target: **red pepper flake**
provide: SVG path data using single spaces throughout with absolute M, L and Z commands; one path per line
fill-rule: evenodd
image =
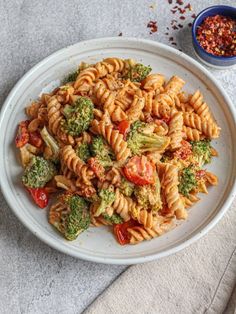
M 189 3 L 183 8 L 188 9 L 190 10 L 188 11 L 192 11 L 193 10 L 191 4 Z
M 192 27 L 192 23 L 188 23 L 188 26 L 191 27 Z
M 169 35 L 168 31 L 167 33 L 166 31 L 165 35 Z
M 185 16 L 180 16 L 181 21 L 182 20 L 185 20 Z
M 176 7 L 173 7 L 173 9 L 178 9 L 178 6 L 174 6 Z
M 170 44 L 177 46 L 177 43 L 173 42 Z
M 158 28 L 157 23 L 157 21 L 151 21 L 147 24 L 147 28 L 150 28 L 150 34 L 157 32 Z
M 215 16 L 210 16 L 205 19 L 202 24 L 198 27 L 197 34 L 197 39 L 203 49 L 212 54 L 218 56 L 236 56 L 236 20 L 225 16 L 217 15 Z
M 179 28 L 175 25 L 171 27 L 175 30 L 176 30 Z
M 121 32 L 117 35 L 119 36 L 123 36 L 123 33 Z
M 171 4 L 172 4 L 172 0 L 168 0 L 168 3 Z
M 171 11 L 174 15 L 177 11 L 178 10 L 171 10 Z
M 191 16 L 192 18 L 196 18 L 196 14 L 192 14 Z
M 178 8 L 178 11 L 182 14 L 183 14 L 187 11 L 184 9 Z
M 169 41 L 173 41 L 174 39 L 175 38 L 171 37 L 170 36 Z
M 183 25 L 182 24 L 178 24 L 179 29 L 180 28 L 183 28 Z
M 183 1 L 181 0 L 176 0 L 176 3 L 180 5 L 183 5 Z

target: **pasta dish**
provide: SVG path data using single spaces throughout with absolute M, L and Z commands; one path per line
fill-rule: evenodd
M 188 216 L 189 208 L 200 200 L 199 193 L 208 193 L 208 187 L 219 184 L 217 176 L 205 169 L 205 165 L 211 162 L 212 157 L 218 156 L 217 151 L 211 146 L 211 140 L 219 137 L 220 129 L 208 105 L 204 100 L 202 93 L 198 90 L 191 95 L 183 91 L 184 80 L 175 75 L 168 79 L 162 74 L 151 73 L 152 69 L 131 59 L 107 58 L 95 64 L 81 63 L 78 69 L 66 77 L 61 86 L 49 93 L 41 96 L 26 107 L 28 119 L 19 123 L 15 143 L 20 152 L 21 163 L 24 169 L 22 180 L 23 185 L 29 193 L 37 206 L 44 208 L 50 203 L 47 220 L 68 240 L 75 240 L 80 233 L 91 227 L 108 226 L 112 231 L 120 244 L 135 244 L 160 236 L 175 227 L 178 220 L 185 220 Z

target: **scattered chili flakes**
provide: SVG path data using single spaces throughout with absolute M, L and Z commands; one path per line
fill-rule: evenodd
M 171 4 L 172 4 L 172 0 L 168 0 L 168 3 Z
M 190 3 L 189 3 L 183 8 L 188 9 L 190 10 L 188 11 L 192 11 L 193 9 Z
M 173 42 L 170 44 L 177 46 L 177 43 Z
M 175 38 L 171 37 L 170 36 L 169 41 L 173 41 L 174 39 Z
M 196 18 L 196 14 L 192 14 L 191 16 L 193 19 Z
M 179 28 L 175 25 L 174 24 L 172 28 L 175 30 L 177 30 Z
M 174 15 L 177 11 L 178 10 L 171 10 L 171 11 Z
M 216 15 L 214 16 L 210 16 L 205 19 L 202 24 L 198 27 L 197 34 L 197 39 L 203 49 L 212 54 L 218 56 L 236 56 L 236 20 L 232 19 L 232 18 L 220 15 Z
M 182 14 L 183 14 L 187 11 L 184 9 L 178 8 L 178 11 Z
M 185 20 L 185 16 L 181 16 L 179 17 L 181 20 Z
M 123 36 L 123 33 L 121 32 L 117 35 L 119 36 Z
M 178 24 L 179 29 L 180 28 L 183 28 L 183 25 L 182 24 Z
M 157 32 L 158 28 L 157 23 L 157 21 L 151 21 L 147 24 L 147 28 L 150 28 L 150 34 Z
M 192 27 L 192 23 L 188 23 L 188 26 L 191 27 Z
M 182 0 L 176 0 L 176 3 L 180 5 L 183 5 L 184 4 Z

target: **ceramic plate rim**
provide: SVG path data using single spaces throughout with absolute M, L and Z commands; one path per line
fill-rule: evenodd
M 206 226 L 203 226 L 199 232 L 181 244 L 158 253 L 151 254 L 147 256 L 124 258 L 123 259 L 92 256 L 76 251 L 72 248 L 63 246 L 61 243 L 40 232 L 36 232 L 38 228 L 33 225 L 23 216 L 14 208 L 14 200 L 11 199 L 11 193 L 4 186 L 3 182 L 1 182 L 1 190 L 10 208 L 22 223 L 36 236 L 45 243 L 57 250 L 68 255 L 85 260 L 95 262 L 109 264 L 123 264 L 125 265 L 141 263 L 151 261 L 177 252 L 181 250 L 197 240 L 211 230 L 222 217 L 230 206 L 234 198 L 236 189 L 236 183 L 235 180 L 222 207 Z M 228 108 L 232 114 L 235 125 L 236 121 L 236 114 L 235 109 L 230 99 L 218 82 L 209 71 L 191 57 L 173 48 L 161 43 L 145 39 L 125 37 L 122 38 L 118 37 L 104 37 L 106 38 L 93 39 L 80 42 L 70 46 L 68 46 L 57 51 L 45 58 L 34 66 L 26 73 L 23 76 L 15 85 L 7 97 L 1 109 L 0 116 L 0 129 L 4 119 L 4 114 L 10 104 L 12 99 L 19 88 L 29 76 L 42 66 L 45 65 L 53 59 L 65 52 L 70 48 L 78 48 L 84 45 L 91 49 L 94 45 L 102 43 L 110 43 L 114 42 L 121 43 L 121 47 L 125 47 L 125 43 L 132 42 L 138 42 L 144 45 L 152 45 L 153 47 L 168 51 L 175 55 L 177 59 L 182 58 L 195 66 L 199 72 L 203 72 L 207 77 L 217 88 L 226 101 Z M 4 156 L 0 156 L 0 165 L 3 161 Z

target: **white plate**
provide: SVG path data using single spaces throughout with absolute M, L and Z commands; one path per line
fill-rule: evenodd
M 210 73 L 194 60 L 179 51 L 164 45 L 151 41 L 139 39 L 119 38 L 104 38 L 79 43 L 56 52 L 32 68 L 17 84 L 7 98 L 1 112 L 0 125 L 1 132 L 0 143 L 0 176 L 3 193 L 9 205 L 21 221 L 38 237 L 51 246 L 67 254 L 90 261 L 118 264 L 130 264 L 146 262 L 174 253 L 190 244 L 211 229 L 224 214 L 232 201 L 235 193 L 234 185 L 235 181 L 235 164 L 233 160 L 235 153 L 236 133 L 233 106 L 226 94 Z M 201 196 L 202 200 L 191 209 L 189 218 L 174 230 L 162 236 L 151 241 L 147 241 L 135 246 L 122 246 L 118 245 L 112 234 L 106 227 L 100 228 L 91 228 L 78 237 L 76 241 L 70 242 L 65 240 L 48 224 L 46 212 L 35 207 L 20 182 L 22 171 L 18 158 L 18 154 L 15 148 L 14 139 L 17 126 L 17 122 L 25 118 L 24 107 L 33 99 L 37 98 L 40 93 L 48 91 L 57 86 L 66 73 L 70 72 L 82 61 L 91 63 L 112 56 L 127 58 L 133 58 L 145 64 L 150 64 L 154 72 L 164 73 L 167 78 L 174 74 L 179 75 L 187 82 L 184 89 L 190 93 L 200 88 L 214 113 L 218 122 L 222 129 L 220 138 L 214 142 L 214 146 L 219 152 L 219 158 L 215 158 L 209 167 L 219 178 L 219 186 L 209 189 L 209 194 Z

